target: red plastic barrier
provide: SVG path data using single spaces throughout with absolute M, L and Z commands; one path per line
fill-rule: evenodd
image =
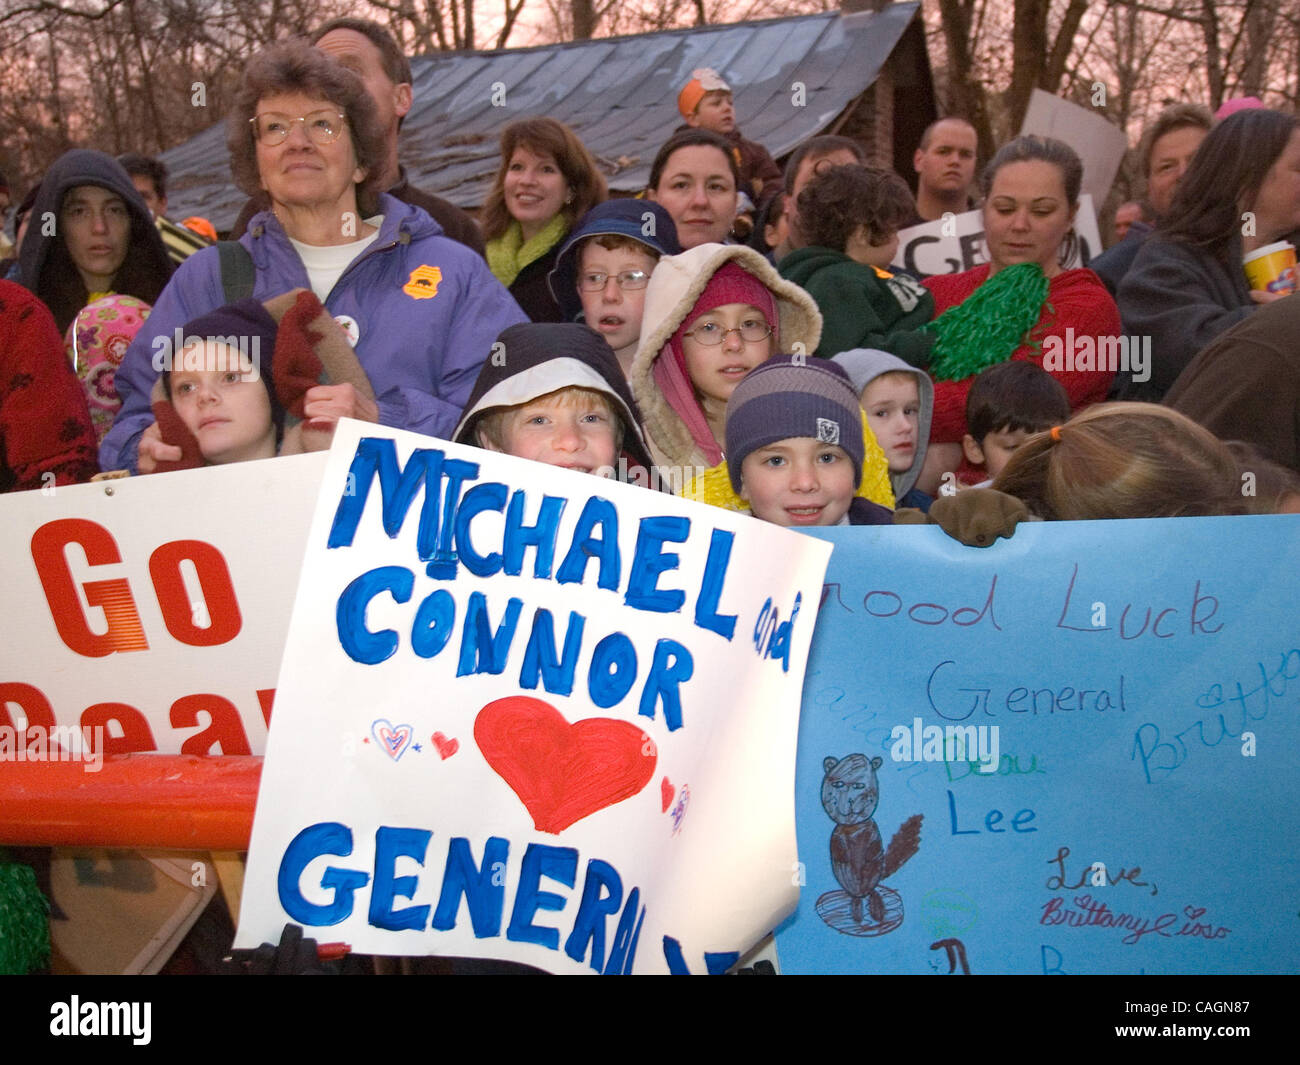
M 129 754 L 106 756 L 98 772 L 92 772 L 80 761 L 0 762 L 0 845 L 57 845 L 235 851 L 248 849 L 263 758 L 256 756 L 216 756 Z

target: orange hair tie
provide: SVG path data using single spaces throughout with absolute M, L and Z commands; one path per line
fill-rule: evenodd
M 1053 442 L 1060 442 L 1061 438 L 1061 426 L 1053 426 L 1050 430 L 1050 436 Z

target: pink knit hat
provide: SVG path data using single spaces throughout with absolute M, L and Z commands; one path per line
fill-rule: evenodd
M 733 261 L 728 261 L 713 276 L 669 341 L 674 358 L 683 374 L 687 374 L 682 338 L 700 316 L 720 306 L 731 304 L 747 304 L 758 308 L 774 331 L 772 350 L 779 350 L 779 321 L 774 294 L 760 280 Z
M 1262 109 L 1266 106 L 1258 97 L 1247 96 L 1232 98 L 1224 102 L 1215 113 L 1214 117 L 1216 121 L 1220 121 L 1242 110 Z

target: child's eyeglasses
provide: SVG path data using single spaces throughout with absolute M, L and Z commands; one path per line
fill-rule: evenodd
M 344 114 L 332 109 L 320 109 L 303 116 L 294 117 L 281 113 L 267 112 L 250 119 L 256 139 L 261 143 L 268 146 L 278 145 L 286 140 L 294 124 L 301 122 L 311 140 L 318 145 L 325 145 L 337 140 L 345 127 L 346 118 Z
M 640 270 L 629 270 L 613 275 L 601 272 L 589 272 L 581 275 L 579 280 L 580 288 L 584 291 L 592 292 L 603 290 L 612 275 L 621 290 L 636 290 L 645 288 L 650 278 L 649 274 Z
M 764 320 L 743 322 L 739 327 L 726 328 L 715 322 L 706 322 L 688 331 L 684 335 L 693 337 L 697 343 L 707 346 L 714 346 L 722 344 L 729 333 L 737 333 L 743 341 L 752 343 L 761 342 L 773 333 L 772 327 Z

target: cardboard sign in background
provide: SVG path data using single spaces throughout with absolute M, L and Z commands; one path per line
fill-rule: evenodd
M 949 221 L 939 220 L 904 229 L 899 234 L 899 246 L 892 263 L 894 267 L 904 269 L 920 278 L 937 275 L 964 272 L 989 261 L 985 242 L 982 210 L 977 209 L 956 215 Z M 1074 253 L 1064 268 L 1073 268 L 1085 265 L 1103 250 L 1092 197 L 1084 193 L 1080 199 L 1074 227 L 1079 239 Z
M 782 971 L 829 973 L 1293 973 L 1300 944 L 1300 866 L 1295 857 L 1300 737 L 1300 545 L 1294 516 L 1027 524 L 987 551 L 965 547 L 935 529 L 821 530 L 835 546 L 807 674 L 800 730 L 797 790 L 799 853 L 807 874 L 797 913 L 777 934 Z M 983 773 L 963 751 L 916 750 L 911 737 L 933 727 L 998 728 L 996 771 Z M 920 814 L 919 850 L 888 852 L 902 826 Z M 867 819 L 879 830 L 880 851 L 861 845 Z M 886 911 L 877 920 L 870 914 L 873 891 Z M 862 900 L 860 921 L 851 912 L 854 893 Z M 864 773 L 862 759 L 877 759 L 875 774 Z M 860 782 L 852 808 L 845 797 Z
M 792 794 L 799 693 L 829 546 L 742 515 L 587 475 L 346 420 L 337 431 L 314 517 L 285 652 L 254 827 L 237 946 L 276 940 L 285 921 L 300 922 L 315 939 L 343 939 L 360 952 L 501 958 L 560 972 L 721 971 L 790 912 L 796 895 Z

